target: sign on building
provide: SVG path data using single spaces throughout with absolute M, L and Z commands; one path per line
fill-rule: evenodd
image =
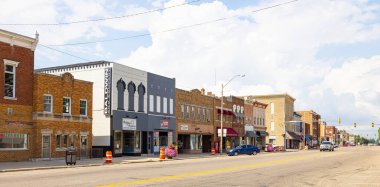
M 168 129 L 169 123 L 169 121 L 167 120 L 161 120 L 161 129 Z
M 189 127 L 188 129 L 188 125 L 180 125 L 180 130 L 183 131 L 188 131 Z
M 136 119 L 124 118 L 122 120 L 122 129 L 125 130 L 131 130 L 135 131 L 136 129 Z
M 111 98 L 112 80 L 112 70 L 111 68 L 107 68 L 105 69 L 104 89 L 104 114 L 107 116 L 111 115 Z

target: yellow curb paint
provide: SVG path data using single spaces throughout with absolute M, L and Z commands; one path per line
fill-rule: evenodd
M 291 161 L 296 160 L 303 158 L 312 156 L 318 154 L 316 153 L 313 154 L 296 156 L 294 157 L 286 158 L 272 161 L 268 161 L 259 163 L 244 165 L 226 168 L 224 168 L 209 170 L 194 172 L 179 174 L 170 176 L 160 177 L 145 179 L 130 181 L 116 183 L 97 187 L 113 187 L 131 185 L 141 184 L 146 183 L 155 182 L 173 179 L 187 178 L 188 177 L 204 175 L 211 174 L 220 173 L 228 171 L 233 171 L 250 168 L 262 166 L 272 165 L 284 163 Z

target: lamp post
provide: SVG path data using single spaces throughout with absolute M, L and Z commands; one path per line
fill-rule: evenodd
M 223 85 L 222 83 L 221 98 L 221 121 L 220 119 L 221 123 L 220 127 L 221 132 L 220 141 L 220 155 L 222 154 L 223 140 L 223 95 L 224 87 L 226 87 L 231 81 L 237 77 L 245 77 L 244 73 L 243 75 L 237 75 L 233 76 L 226 84 Z

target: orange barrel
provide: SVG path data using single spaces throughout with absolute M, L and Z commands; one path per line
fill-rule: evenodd
M 110 151 L 106 151 L 106 158 L 105 163 L 112 163 L 112 152 Z
M 215 155 L 215 148 L 212 148 L 211 150 L 211 154 L 214 155 Z
M 166 148 L 162 147 L 160 149 L 160 160 L 166 159 L 165 158 L 165 149 Z

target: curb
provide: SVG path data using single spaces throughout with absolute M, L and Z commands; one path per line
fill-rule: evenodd
M 58 166 L 42 167 L 26 168 L 9 169 L 0 170 L 0 172 L 4 173 L 5 172 L 10 172 L 27 171 L 40 170 L 57 169 L 71 168 L 84 167 L 103 166 L 101 165 L 103 164 L 90 164 L 86 165 L 82 165 L 66 166 Z

